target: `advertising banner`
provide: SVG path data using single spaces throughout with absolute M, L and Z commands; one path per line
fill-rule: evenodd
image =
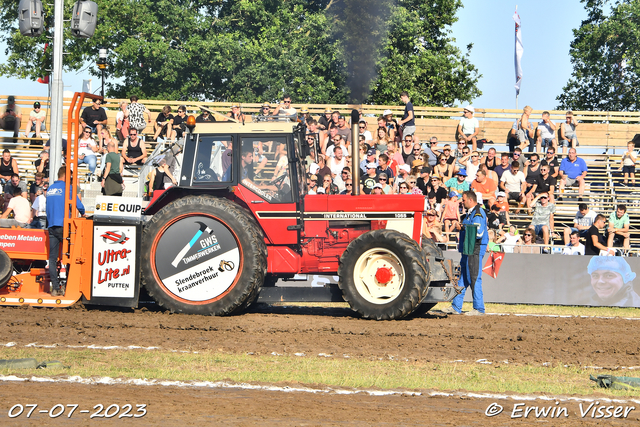
M 22 253 L 31 253 L 37 255 L 45 254 L 48 253 L 48 231 L 46 230 L 27 229 L 17 228 L 2 228 L 0 231 L 0 249 L 1 249 L 9 253 L 13 252 Z
M 206 216 L 189 216 L 173 223 L 162 233 L 155 248 L 156 269 L 160 283 L 170 292 L 179 298 L 190 301 L 201 302 L 213 299 L 224 293 L 235 281 L 241 269 L 240 249 L 234 236 L 226 226 L 214 218 Z
M 135 298 L 136 262 L 136 226 L 115 225 L 106 225 L 94 226 L 94 245 L 92 271 L 92 297 L 129 298 Z

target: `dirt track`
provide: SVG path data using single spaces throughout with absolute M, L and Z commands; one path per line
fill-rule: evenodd
M 392 357 L 402 359 L 427 361 L 482 360 L 520 364 L 562 363 L 610 368 L 640 366 L 640 320 L 503 316 L 470 317 L 429 315 L 404 321 L 376 322 L 353 318 L 347 309 L 295 308 L 261 308 L 240 316 L 221 318 L 179 315 L 143 310 L 130 312 L 76 309 L 60 310 L 25 308 L 3 308 L 0 313 L 4 342 L 74 345 L 78 344 L 159 346 L 165 349 L 222 351 L 231 353 L 280 354 L 304 353 L 310 355 L 322 353 L 368 359 Z M 169 387 L 97 386 L 18 383 L 0 383 L 0 401 L 20 403 L 30 399 L 43 406 L 59 403 L 82 403 L 94 405 L 109 398 L 130 401 L 143 397 L 149 404 L 149 414 L 143 418 L 128 421 L 137 425 L 213 423 L 239 425 L 374 425 L 504 425 L 509 422 L 506 414 L 490 419 L 483 415 L 491 400 L 416 396 L 376 396 L 294 393 L 241 390 L 188 390 Z M 567 405 L 571 415 L 562 421 L 562 425 L 589 425 L 593 421 L 580 418 L 576 404 Z M 626 420 L 608 421 L 622 425 L 636 425 L 640 417 L 640 404 Z M 5 403 L 0 408 L 0 424 L 7 422 Z M 39 426 L 45 421 L 56 424 L 62 420 L 49 420 L 48 415 L 39 415 Z M 88 424 L 88 417 L 74 417 L 75 423 Z

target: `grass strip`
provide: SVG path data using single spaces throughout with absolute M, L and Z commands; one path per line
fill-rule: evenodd
M 601 370 L 585 369 L 574 366 L 522 366 L 501 364 L 487 365 L 472 363 L 422 363 L 418 362 L 357 360 L 314 356 L 266 356 L 204 352 L 196 354 L 155 351 L 119 351 L 52 349 L 28 349 L 6 348 L 0 350 L 0 359 L 35 358 L 40 362 L 58 360 L 71 368 L 53 368 L 44 370 L 0 369 L 1 375 L 40 376 L 75 375 L 86 377 L 137 378 L 184 381 L 219 381 L 273 383 L 291 383 L 353 388 L 364 388 L 450 391 L 455 390 L 520 394 L 541 393 L 556 395 L 580 395 L 585 396 L 600 393 L 613 397 L 637 396 L 636 392 L 599 389 L 589 378 L 589 374 L 596 376 L 607 372 Z
M 485 303 L 486 313 L 513 314 L 548 315 L 571 316 L 610 317 L 635 318 L 640 318 L 640 309 L 636 308 L 618 307 L 599 307 L 577 306 L 547 305 L 519 304 L 507 304 Z M 293 302 L 277 303 L 272 305 L 277 306 L 324 307 L 348 308 L 348 303 L 325 303 L 311 302 L 307 303 Z M 451 305 L 449 303 L 439 303 L 431 310 L 440 310 Z M 463 311 L 468 311 L 472 310 L 472 303 L 463 303 Z

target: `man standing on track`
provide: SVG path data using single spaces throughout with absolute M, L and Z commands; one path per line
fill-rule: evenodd
M 465 313 L 467 315 L 484 315 L 485 309 L 483 300 L 482 283 L 482 262 L 489 240 L 486 214 L 478 203 L 476 194 L 472 191 L 465 191 L 462 196 L 463 205 L 467 210 L 467 214 L 461 225 L 457 227 L 460 231 L 459 245 L 458 250 L 462 254 L 460 263 L 461 275 L 458 284 L 462 288 L 462 292 L 453 299 L 452 305 L 441 311 L 448 314 L 461 314 L 464 297 L 467 287 L 471 287 L 473 300 L 473 310 Z
M 49 241 L 49 271 L 51 283 L 51 295 L 55 297 L 60 296 L 64 296 L 66 290 L 59 284 L 57 265 L 60 244 L 64 241 L 64 235 L 63 231 L 65 212 L 65 201 L 66 187 L 65 183 L 66 167 L 62 166 L 58 171 L 58 179 L 51 185 L 47 191 L 46 215 L 48 223 Z M 81 215 L 84 215 L 85 211 L 84 207 L 79 198 L 76 199 L 77 208 Z

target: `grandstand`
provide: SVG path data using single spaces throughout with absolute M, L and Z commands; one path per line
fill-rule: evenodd
M 640 253 L 640 193 L 636 188 L 622 184 L 622 176 L 618 169 L 627 142 L 640 133 L 640 113 L 627 112 L 573 111 L 579 125 L 576 130 L 580 145 L 577 149 L 578 155 L 586 161 L 589 169 L 584 200 L 594 210 L 607 216 L 621 203 L 626 204 L 631 221 L 631 254 Z M 10 132 L 0 130 L 0 149 L 9 148 L 17 160 L 23 180 L 32 181 L 35 173 L 35 162 L 49 134 L 45 132 L 42 139 L 22 137 L 33 103 L 38 100 L 48 112 L 50 102 L 48 98 L 16 96 L 16 102 L 23 110 L 21 137 L 14 141 Z M 422 142 L 435 135 L 441 144 L 453 144 L 457 125 L 462 113 L 462 108 L 423 107 L 414 106 L 418 136 Z M 484 109 L 475 107 L 475 116 L 479 121 L 481 130 L 478 139 L 488 140 L 481 151 L 493 147 L 499 152 L 509 151 L 506 142 L 508 133 L 514 120 L 523 113 L 519 110 L 497 109 Z M 347 114 L 352 108 L 360 109 L 372 132 L 377 127 L 376 119 L 386 109 L 391 109 L 396 117 L 402 116 L 403 106 L 337 105 L 310 105 L 294 104 L 295 109 L 307 108 L 314 117 L 321 115 L 327 107 Z M 561 237 L 564 226 L 572 225 L 578 204 L 577 188 L 567 188 L 561 201 L 556 200 L 555 231 Z M 186 105 L 189 114 L 199 114 L 199 105 L 224 113 L 230 111 L 231 103 L 201 103 L 149 100 L 140 100 L 151 112 L 154 119 L 164 105 L 169 105 L 175 110 L 180 105 Z M 107 99 L 104 103 L 111 129 L 115 130 L 115 119 L 121 99 Z M 531 215 L 525 210 L 525 214 L 511 215 L 512 222 L 521 230 L 530 223 Z M 100 191 L 95 183 L 83 183 L 84 200 L 88 202 Z M 150 123 L 143 132 L 150 155 L 156 148 L 156 142 L 152 141 L 153 127 Z M 261 103 L 242 104 L 247 121 L 251 120 L 250 114 L 259 112 Z M 565 111 L 550 111 L 552 120 L 557 124 L 564 122 Z M 267 175 L 274 170 L 276 161 L 274 153 L 266 153 L 269 162 L 266 169 Z M 539 121 L 543 110 L 533 110 L 530 120 L 535 127 Z M 140 174 L 130 170 L 130 182 L 137 182 Z M 125 195 L 137 195 L 137 188 L 127 188 Z M 8 95 L 0 95 L 0 105 L 6 104 Z M 64 107 L 68 109 L 71 99 L 64 99 Z M 65 110 L 64 119 L 65 139 L 67 115 Z M 562 245 L 562 239 L 555 239 L 556 244 Z M 46 129 L 50 129 L 49 116 Z M 447 245 L 453 249 L 454 241 Z M 82 164 L 80 171 L 87 167 Z M 80 173 L 82 180 L 85 174 Z

